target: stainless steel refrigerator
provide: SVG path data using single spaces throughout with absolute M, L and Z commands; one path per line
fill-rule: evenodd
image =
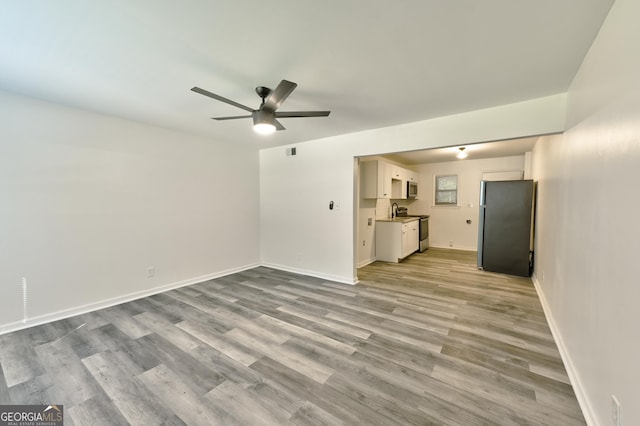
M 531 271 L 533 256 L 533 236 L 534 198 L 535 186 L 533 180 L 515 180 L 513 181 L 481 181 L 478 244 L 478 268 L 489 271 L 529 277 Z

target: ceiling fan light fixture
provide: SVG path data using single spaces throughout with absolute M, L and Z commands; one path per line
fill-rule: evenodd
M 258 124 L 254 124 L 253 128 L 255 132 L 260 134 L 267 135 L 275 132 L 276 128 L 273 124 L 267 123 L 256 123 Z
M 255 132 L 260 134 L 267 135 L 276 132 L 276 127 L 274 123 L 275 118 L 273 114 L 263 110 L 259 110 L 253 113 L 253 118 L 254 124 L 253 128 Z
M 460 146 L 459 151 L 456 156 L 459 159 L 463 159 L 467 158 L 468 154 L 465 151 L 465 147 L 461 147 Z

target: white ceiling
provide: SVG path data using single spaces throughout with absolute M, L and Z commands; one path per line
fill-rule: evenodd
M 242 143 L 261 148 L 377 128 L 550 95 L 566 91 L 614 0 L 541 0 L 535 1 L 489 0 L 322 1 L 300 0 L 196 0 L 184 1 L 150 0 L 111 1 L 63 0 L 49 1 L 24 0 L 3 3 L 0 15 L 0 88 L 50 101 L 169 128 L 206 135 L 227 143 Z M 279 110 L 332 110 L 331 117 L 281 119 L 287 130 L 266 137 L 253 134 L 250 119 L 218 122 L 208 118 L 223 115 L 243 115 L 243 111 L 189 91 L 195 85 L 254 108 L 260 103 L 253 87 L 263 85 L 273 88 L 283 78 L 298 83 L 298 87 Z
M 539 137 L 531 137 L 466 145 L 432 149 L 389 154 L 382 156 L 402 164 L 411 165 L 457 161 L 464 161 L 456 158 L 460 148 L 464 146 L 467 156 L 466 160 L 471 160 L 521 155 L 532 150 Z

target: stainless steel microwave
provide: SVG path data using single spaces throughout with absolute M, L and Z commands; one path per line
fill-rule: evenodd
M 410 198 L 416 198 L 418 194 L 418 186 L 417 182 L 408 181 L 407 184 L 407 197 Z

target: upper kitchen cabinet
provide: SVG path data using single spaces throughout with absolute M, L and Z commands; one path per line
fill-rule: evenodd
M 419 180 L 419 175 L 417 172 L 410 170 L 406 170 L 406 180 L 412 182 L 416 182 L 416 184 Z
M 361 161 L 361 197 L 367 199 L 407 199 L 407 182 L 418 182 L 418 173 L 390 163 L 380 160 Z
M 377 160 L 372 161 L 365 161 L 361 163 L 360 168 L 361 194 L 362 198 L 375 199 L 390 199 L 392 186 L 391 165 L 383 161 Z
M 391 179 L 394 180 L 406 180 L 406 170 L 398 166 L 394 165 L 390 165 L 391 173 Z
M 408 170 L 405 169 L 396 165 L 391 165 L 391 179 L 392 177 L 391 186 L 391 199 L 407 199 L 406 186 L 406 181 Z
M 392 179 L 392 186 L 391 199 L 407 199 L 407 189 L 406 180 Z

